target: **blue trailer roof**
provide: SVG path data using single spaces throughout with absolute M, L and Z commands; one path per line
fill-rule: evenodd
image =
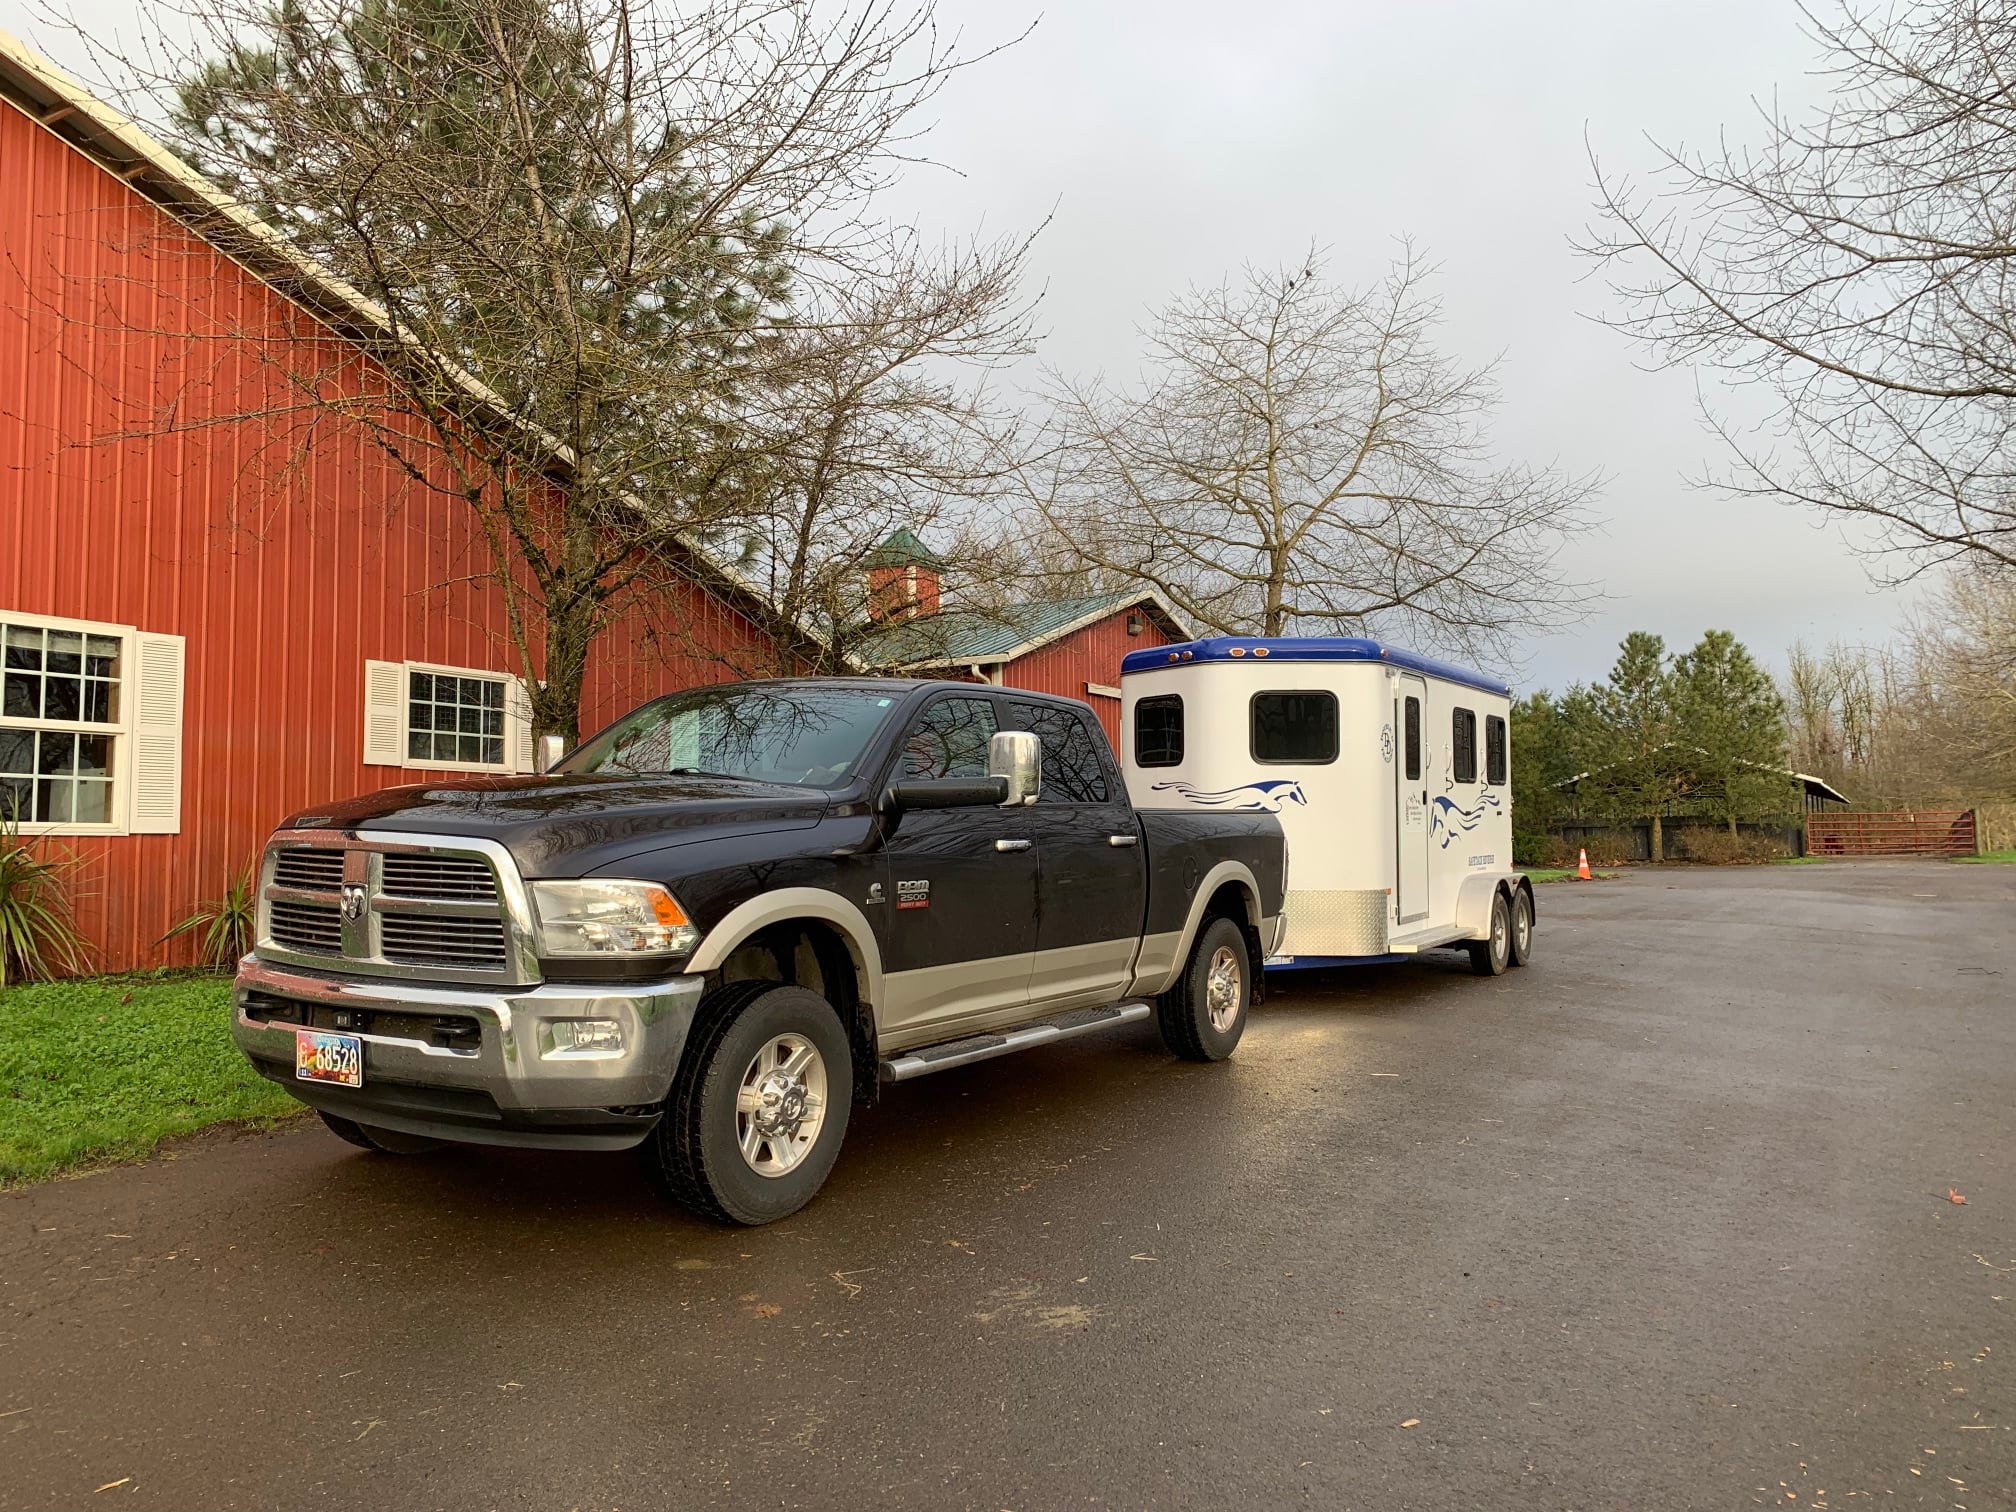
M 1503 681 L 1466 668 L 1364 638 L 1344 637 L 1259 637 L 1221 636 L 1133 651 L 1123 657 L 1122 675 L 1200 663 L 1249 659 L 1288 662 L 1376 662 L 1439 678 L 1509 698 L 1510 686 Z

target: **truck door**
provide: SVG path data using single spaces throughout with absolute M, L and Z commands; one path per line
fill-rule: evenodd
M 1429 842 L 1428 797 L 1425 777 L 1423 725 L 1426 694 L 1425 680 L 1405 675 L 1397 678 L 1393 720 L 1398 737 L 1394 766 L 1396 843 L 1395 920 L 1403 924 L 1423 919 L 1428 911 L 1428 852 Z
M 1013 701 L 1009 709 L 1016 722 L 1039 736 L 1043 747 L 1039 800 L 1024 812 L 1032 820 L 1038 858 L 1038 920 L 1031 995 L 1037 1005 L 1066 998 L 1117 1001 L 1129 984 L 1144 922 L 1146 878 L 1141 829 L 1102 732 L 1090 718 L 1064 706 Z
M 879 1030 L 917 1044 L 927 1037 L 907 1032 L 929 1028 L 950 1035 L 969 1020 L 1003 1019 L 1027 1004 L 1036 931 L 1038 858 L 1029 808 L 972 807 L 906 812 L 885 850 L 887 868 L 881 924 L 887 1002 L 878 1006 Z M 988 742 L 998 726 L 996 703 L 987 695 L 948 695 L 933 700 L 912 720 L 889 778 L 986 777 Z

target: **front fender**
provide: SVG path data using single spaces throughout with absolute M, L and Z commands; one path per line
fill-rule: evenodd
M 733 908 L 706 934 L 683 970 L 699 975 L 717 970 L 743 941 L 768 926 L 804 919 L 814 919 L 832 925 L 846 938 L 861 974 L 862 1001 L 879 1008 L 884 1003 L 884 975 L 878 945 L 868 919 L 856 905 L 840 894 L 813 887 L 788 887 L 765 892 Z

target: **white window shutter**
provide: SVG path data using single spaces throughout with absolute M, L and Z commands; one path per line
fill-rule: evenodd
M 363 764 L 399 766 L 405 764 L 407 671 L 404 663 L 366 660 Z
M 177 635 L 141 633 L 135 636 L 135 671 L 131 686 L 134 711 L 131 797 L 128 829 L 134 833 L 180 833 L 185 639 Z
M 527 686 L 521 678 L 511 678 L 506 687 L 507 711 L 507 751 L 513 772 L 532 773 L 537 770 L 531 702 Z

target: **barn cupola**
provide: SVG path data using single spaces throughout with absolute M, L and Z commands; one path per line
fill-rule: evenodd
M 910 528 L 899 527 L 865 559 L 868 615 L 876 623 L 894 623 L 939 612 L 941 601 L 941 580 L 944 563 Z

